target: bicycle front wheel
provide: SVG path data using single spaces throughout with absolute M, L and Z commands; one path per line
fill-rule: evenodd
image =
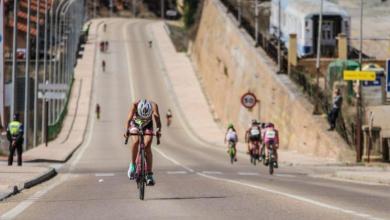
M 145 192 L 146 179 L 145 164 L 145 150 L 143 149 L 141 149 L 141 170 L 139 182 L 139 196 L 140 200 L 144 200 Z

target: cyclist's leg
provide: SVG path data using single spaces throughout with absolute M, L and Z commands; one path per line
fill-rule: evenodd
M 237 160 L 237 150 L 236 146 L 237 142 L 234 142 L 233 146 L 234 150 L 234 158 L 236 162 Z
M 148 173 L 152 172 L 153 160 L 153 158 L 151 146 L 153 138 L 153 136 L 147 135 L 144 137 L 145 143 L 145 149 L 147 165 L 147 171 Z
M 134 164 L 136 163 L 136 159 L 138 155 L 138 150 L 139 140 L 138 136 L 132 136 L 132 162 Z

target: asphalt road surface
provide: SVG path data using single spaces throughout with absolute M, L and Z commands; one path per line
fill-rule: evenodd
M 280 167 L 273 176 L 268 175 L 266 167 L 250 165 L 247 155 L 240 155 L 238 163 L 232 166 L 224 149 L 208 145 L 196 139 L 188 130 L 179 116 L 175 115 L 173 126 L 169 128 L 163 127 L 162 145 L 154 147 L 154 170 L 156 183 L 155 187 L 147 187 L 145 201 L 140 201 L 135 183 L 129 181 L 126 174 L 130 159 L 130 150 L 123 143 L 124 124 L 130 104 L 135 99 L 141 97 L 153 99 L 159 104 L 162 116 L 168 108 L 177 109 L 169 92 L 156 48 L 149 48 L 148 41 L 151 37 L 146 27 L 153 21 L 120 19 L 107 20 L 110 32 L 104 33 L 100 32 L 99 38 L 110 40 L 109 53 L 96 55 L 93 103 L 100 103 L 102 110 L 101 120 L 95 120 L 92 113 L 88 132 L 85 143 L 74 156 L 61 170 L 61 174 L 48 184 L 44 192 L 21 201 L 9 216 L 19 219 L 180 219 L 344 219 L 390 219 L 390 188 L 385 186 L 372 186 L 353 183 L 341 182 L 309 177 L 293 167 Z M 105 59 L 107 64 L 106 72 L 102 72 L 100 67 L 101 59 Z

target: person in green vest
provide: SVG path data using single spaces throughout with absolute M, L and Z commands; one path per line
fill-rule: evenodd
M 22 166 L 22 161 L 23 141 L 23 137 L 24 133 L 23 129 L 23 125 L 19 120 L 19 114 L 15 113 L 13 117 L 13 120 L 8 124 L 7 131 L 7 139 L 8 139 L 10 143 L 9 147 L 9 151 L 8 166 L 12 166 L 14 154 L 15 154 L 15 149 L 17 152 L 18 166 Z

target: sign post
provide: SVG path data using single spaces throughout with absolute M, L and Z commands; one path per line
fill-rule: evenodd
M 4 0 L 0 0 L 0 117 L 1 121 L 0 124 L 3 128 L 5 126 L 4 117 L 4 92 L 5 94 L 4 85 Z
M 390 59 L 387 59 L 386 62 L 386 88 L 387 98 L 390 98 Z

